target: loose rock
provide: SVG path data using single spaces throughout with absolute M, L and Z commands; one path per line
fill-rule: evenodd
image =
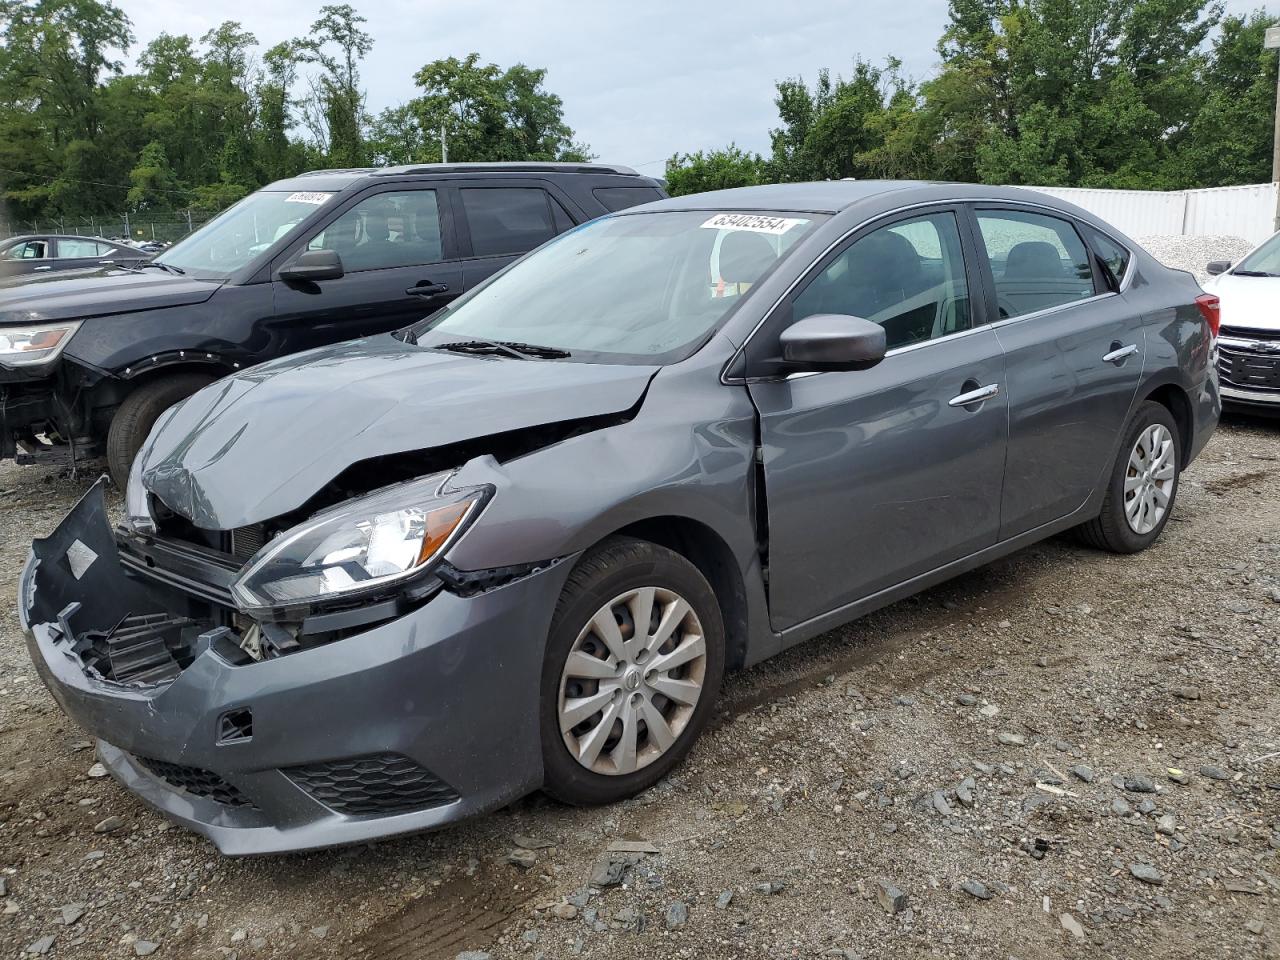
M 883 879 L 874 881 L 874 890 L 877 900 L 883 909 L 892 915 L 898 914 L 907 909 L 908 901 L 907 894 L 888 881 Z
M 1200 767 L 1200 774 L 1206 778 L 1218 781 L 1226 781 L 1231 779 L 1231 774 L 1224 770 L 1214 765 L 1204 765 Z
M 134 943 L 134 951 L 136 956 L 145 957 L 155 953 L 159 946 L 159 944 L 155 942 L 144 940 L 139 940 Z
M 1165 881 L 1165 876 L 1161 871 L 1152 865 L 1136 863 L 1131 863 L 1129 867 L 1130 874 L 1142 882 L 1154 885 L 1162 885 Z
M 684 926 L 688 919 L 689 912 L 688 907 L 683 901 L 678 901 L 669 905 L 666 912 L 665 919 L 665 925 L 667 930 L 675 930 Z
M 980 881 L 972 880 L 966 880 L 961 885 L 961 889 L 965 892 L 974 897 L 981 900 L 987 900 L 991 899 L 993 895 L 989 889 Z
M 732 890 L 725 889 L 719 895 L 715 903 L 716 910 L 724 910 L 728 908 L 732 901 L 734 895 Z
M 1060 915 L 1060 923 L 1063 928 L 1076 939 L 1081 940 L 1085 939 L 1085 931 L 1079 922 L 1069 913 L 1064 913 Z

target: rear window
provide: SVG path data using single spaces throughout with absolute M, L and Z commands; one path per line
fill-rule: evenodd
M 1118 290 L 1127 270 L 1131 257 L 1129 251 L 1099 231 L 1087 225 L 1082 225 L 1088 239 L 1097 255 L 1109 272 L 1113 289 Z
M 652 187 L 602 187 L 593 189 L 593 195 L 609 212 L 614 212 L 634 206 L 663 198 L 661 192 Z
M 523 253 L 543 243 L 557 233 L 550 196 L 541 188 L 471 188 L 461 190 L 462 203 L 470 230 L 473 253 L 477 257 Z

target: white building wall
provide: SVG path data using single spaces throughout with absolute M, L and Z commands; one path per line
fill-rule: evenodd
M 1050 187 L 1027 187 L 1075 204 L 1089 211 L 1130 236 L 1236 236 L 1258 244 L 1272 234 L 1276 211 L 1278 183 L 1183 191 L 1145 191 Z

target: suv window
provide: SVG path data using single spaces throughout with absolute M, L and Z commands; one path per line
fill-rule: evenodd
M 601 187 L 593 190 L 594 197 L 611 213 L 637 205 L 661 199 L 663 195 L 653 187 Z
M 438 262 L 443 259 L 441 220 L 436 190 L 425 189 L 399 192 L 379 193 L 363 199 L 327 226 L 308 243 L 307 248 L 332 250 L 340 254 L 345 272 L 351 272 L 409 266 Z
M 110 249 L 107 245 L 84 239 L 58 239 L 56 243 L 57 257 L 62 258 L 91 258 L 105 255 Z
M 888 350 L 965 330 L 970 326 L 969 296 L 959 232 L 955 216 L 949 212 L 919 217 L 878 229 L 853 243 L 803 289 L 794 301 L 792 315 L 795 321 L 814 314 L 844 314 L 868 319 L 885 327 Z
M 994 279 L 1000 318 L 1016 317 L 1095 296 L 1093 273 L 1085 245 L 1070 222 L 1055 217 L 1029 212 L 978 210 L 977 220 Z
M 7 260 L 32 259 L 44 259 L 46 255 L 46 242 L 42 240 L 31 240 L 16 245 L 5 252 L 3 256 Z
M 1131 257 L 1131 253 L 1103 233 L 1087 225 L 1083 225 L 1085 232 L 1095 252 L 1104 265 L 1109 275 L 1108 281 L 1117 292 L 1127 270 Z
M 486 256 L 519 254 L 532 249 L 558 233 L 553 214 L 553 200 L 543 188 L 465 188 L 461 190 L 462 204 L 470 230 L 473 256 Z

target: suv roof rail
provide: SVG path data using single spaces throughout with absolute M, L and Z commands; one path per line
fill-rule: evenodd
M 296 177 L 304 177 L 319 176 L 339 174 L 364 174 L 375 173 L 378 168 L 370 167 L 363 167 L 359 168 L 326 168 L 310 170 L 296 174 Z M 291 177 L 283 179 L 293 179 Z
M 526 161 L 522 162 L 495 162 L 435 163 L 395 166 L 371 170 L 373 176 L 387 176 L 412 174 L 486 172 L 519 172 L 524 173 L 541 172 L 614 174 L 629 176 L 640 176 L 635 170 L 624 166 L 587 163 Z

